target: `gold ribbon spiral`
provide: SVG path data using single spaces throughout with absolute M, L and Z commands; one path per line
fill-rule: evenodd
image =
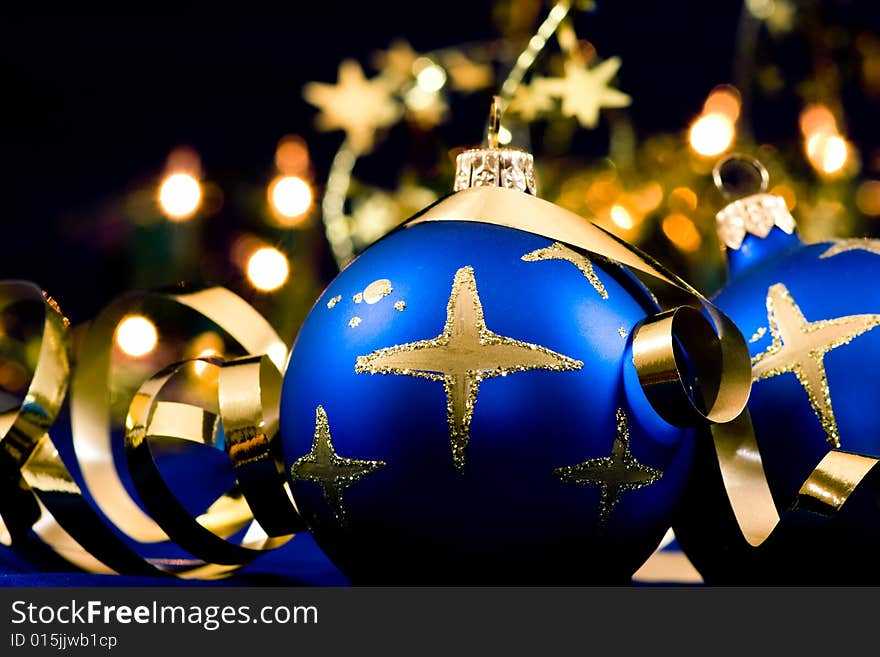
M 28 542 L 33 534 L 58 555 L 82 569 L 98 573 L 166 574 L 203 578 L 227 576 L 265 550 L 284 544 L 301 526 L 283 472 L 276 438 L 281 379 L 287 348 L 264 318 L 241 298 L 220 287 L 182 294 L 139 293 L 125 296 L 107 307 L 88 328 L 77 352 L 71 399 L 72 441 L 89 495 L 79 488 L 47 433 L 62 405 L 70 376 L 70 330 L 57 305 L 30 283 L 0 282 L 0 313 L 22 314 L 22 303 L 42 312 L 43 322 L 25 338 L 38 341 L 39 351 L 24 398 L 0 414 L 0 537 L 9 542 Z M 240 345 L 244 357 L 179 360 L 148 379 L 131 395 L 124 418 L 120 417 L 118 399 L 112 399 L 111 347 L 118 324 L 130 311 L 166 307 L 187 308 L 217 326 Z M 153 448 L 164 441 L 189 441 L 220 448 L 217 438 L 223 434 L 223 446 L 237 475 L 237 486 L 212 503 L 205 512 L 193 518 L 162 478 Z M 215 384 L 197 401 L 179 398 L 170 383 L 188 367 L 212 368 Z M 123 437 L 132 478 L 140 500 L 128 494 L 113 457 L 113 441 Z M 150 556 L 149 544 L 171 541 L 191 556 L 173 559 Z

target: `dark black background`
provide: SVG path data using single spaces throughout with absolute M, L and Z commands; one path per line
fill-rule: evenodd
M 312 128 L 313 109 L 301 99 L 301 85 L 308 80 L 334 81 L 339 60 L 350 56 L 367 65 L 371 51 L 387 47 L 394 37 L 404 37 L 419 51 L 498 36 L 488 2 L 451 0 L 442 3 L 342 2 L 323 0 L 316 2 L 183 3 L 129 2 L 124 8 L 139 15 L 107 15 L 108 6 L 77 2 L 78 16 L 0 16 L 0 215 L 3 231 L 0 277 L 33 279 L 59 298 L 70 314 L 89 314 L 128 284 L 113 272 L 119 260 L 96 246 L 101 235 L 74 235 L 58 228 L 72 217 L 100 213 L 107 199 L 123 195 L 131 186 L 159 173 L 171 148 L 188 143 L 200 153 L 207 177 L 261 183 L 271 171 L 275 144 L 284 133 L 299 133 L 309 138 L 319 183 L 340 135 L 318 135 Z M 636 98 L 631 114 L 640 134 L 682 130 L 699 110 L 711 87 L 731 80 L 741 2 L 725 0 L 707 2 L 600 0 L 598 11 L 576 17 L 577 33 L 595 44 L 601 57 L 620 54 L 624 62 L 617 84 Z M 858 26 L 877 18 L 872 2 L 825 2 L 842 22 Z M 40 10 L 66 10 L 67 3 L 42 3 Z M 764 120 L 767 133 L 773 137 L 773 115 Z M 789 129 L 795 116 L 779 117 Z

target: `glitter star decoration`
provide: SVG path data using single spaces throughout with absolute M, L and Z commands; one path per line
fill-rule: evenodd
M 616 434 L 610 456 L 593 458 L 574 465 L 555 468 L 553 473 L 562 482 L 583 485 L 594 485 L 599 487 L 600 491 L 598 526 L 604 529 L 613 510 L 625 492 L 635 490 L 654 483 L 663 477 L 663 472 L 639 462 L 632 454 L 630 449 L 627 419 L 623 409 L 616 409 Z
M 829 258 L 846 252 L 855 251 L 864 251 L 880 255 L 880 240 L 874 240 L 866 238 L 854 238 L 852 239 L 846 239 L 837 241 L 819 256 L 822 259 Z
M 608 294 L 603 284 L 596 274 L 589 258 L 560 243 L 556 242 L 550 246 L 533 251 L 522 256 L 522 261 L 533 262 L 551 260 L 559 260 L 566 261 L 574 265 L 584 276 L 603 299 L 608 299 Z
M 326 502 L 332 510 L 339 525 L 344 526 L 346 522 L 347 512 L 344 501 L 344 493 L 347 488 L 355 484 L 363 478 L 385 466 L 385 462 L 340 457 L 333 446 L 327 414 L 323 406 L 319 405 L 316 410 L 316 418 L 314 438 L 310 452 L 296 461 L 291 467 L 291 476 L 294 481 L 309 481 L 320 485 Z
M 490 378 L 530 370 L 540 369 L 558 372 L 582 369 L 582 362 L 557 353 L 545 347 L 496 334 L 487 328 L 473 270 L 467 265 L 456 272 L 447 306 L 447 318 L 442 333 L 434 338 L 380 349 L 357 359 L 355 369 L 359 373 L 406 375 L 442 382 L 447 399 L 447 413 L 453 464 L 460 473 L 465 467 L 470 424 L 478 396 L 480 382 Z
M 394 124 L 401 116 L 401 105 L 393 98 L 394 88 L 387 78 L 379 77 L 370 80 L 366 79 L 360 65 L 353 60 L 345 60 L 340 64 L 337 85 L 314 82 L 305 85 L 303 93 L 306 100 L 321 110 L 316 120 L 319 129 L 327 131 L 339 129 L 344 131 L 349 145 L 356 152 L 362 154 L 371 150 L 374 144 L 376 131 Z
M 562 111 L 564 115 L 576 117 L 582 126 L 593 129 L 598 123 L 600 110 L 604 108 L 618 108 L 628 106 L 631 102 L 630 96 L 608 85 L 620 67 L 622 61 L 617 57 L 613 57 L 591 68 L 584 66 L 573 60 L 566 60 L 564 77 L 543 79 L 539 88 L 551 96 L 560 98 Z
M 880 325 L 880 314 L 851 315 L 833 319 L 808 322 L 785 285 L 779 283 L 769 287 L 766 304 L 772 342 L 768 349 L 752 358 L 752 379 L 756 382 L 785 373 L 794 373 L 807 394 L 811 405 L 825 432 L 828 443 L 835 448 L 840 447 L 840 437 L 832 405 L 830 390 L 824 365 L 824 356 L 833 349 L 847 344 L 857 337 Z

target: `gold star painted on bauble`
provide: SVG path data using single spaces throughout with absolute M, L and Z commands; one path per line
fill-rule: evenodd
M 598 524 L 601 529 L 607 524 L 610 515 L 623 493 L 650 485 L 662 478 L 663 472 L 639 462 L 632 454 L 630 449 L 627 419 L 623 409 L 617 409 L 616 414 L 616 434 L 610 456 L 593 458 L 574 465 L 555 468 L 552 473 L 563 482 L 584 485 L 594 485 L 600 488 Z
M 757 329 L 749 339 L 749 343 L 753 344 L 761 340 L 765 336 L 767 329 L 762 326 Z
M 349 146 L 358 153 L 365 153 L 373 148 L 376 130 L 393 124 L 401 117 L 401 107 L 393 96 L 393 84 L 382 76 L 367 81 L 359 64 L 353 60 L 345 60 L 340 64 L 337 85 L 314 82 L 305 85 L 303 95 L 307 101 L 321 110 L 316 120 L 319 129 L 327 131 L 339 129 L 345 132 Z
M 860 250 L 880 255 L 880 240 L 874 240 L 866 238 L 854 238 L 836 241 L 825 251 L 819 257 L 822 259 L 829 258 L 847 252 Z
M 333 444 L 327 415 L 323 406 L 319 405 L 316 409 L 316 418 L 314 438 L 310 452 L 296 461 L 291 467 L 291 476 L 294 481 L 305 481 L 317 483 L 322 489 L 325 501 L 332 510 L 335 518 L 340 526 L 346 525 L 347 512 L 344 501 L 344 493 L 347 488 L 355 484 L 363 478 L 385 466 L 385 462 L 340 457 L 336 452 Z
M 466 266 L 456 272 L 447 306 L 447 318 L 443 330 L 437 337 L 381 349 L 357 358 L 355 369 L 357 373 L 408 375 L 442 382 L 447 398 L 447 413 L 453 464 L 460 473 L 464 469 L 471 421 L 477 400 L 480 383 L 486 379 L 529 370 L 541 369 L 559 372 L 582 369 L 583 363 L 540 346 L 496 334 L 487 328 L 472 267 Z
M 627 107 L 631 102 L 630 96 L 608 85 L 620 67 L 622 61 L 617 57 L 613 57 L 589 69 L 573 60 L 566 60 L 565 65 L 565 76 L 560 78 L 547 78 L 541 81 L 540 88 L 550 95 L 562 99 L 561 111 L 567 116 L 576 117 L 583 127 L 592 128 L 598 124 L 600 109 Z
M 603 299 L 608 299 L 608 294 L 603 284 L 596 274 L 589 258 L 560 243 L 556 242 L 550 246 L 530 252 L 522 256 L 522 261 L 533 262 L 549 260 L 562 260 L 573 264 L 584 276 Z
M 785 373 L 794 373 L 807 394 L 811 405 L 825 432 L 828 443 L 833 447 L 840 447 L 840 437 L 832 405 L 830 391 L 824 364 L 824 356 L 830 351 L 845 344 L 880 325 L 880 314 L 866 314 L 846 316 L 833 319 L 808 322 L 785 285 L 778 283 L 769 288 L 766 303 L 772 342 L 768 349 L 752 358 L 752 379 L 756 382 Z

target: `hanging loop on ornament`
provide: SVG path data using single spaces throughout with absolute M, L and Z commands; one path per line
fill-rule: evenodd
M 795 231 L 795 221 L 789 211 L 784 198 L 767 192 L 769 185 L 769 173 L 762 163 L 756 159 L 742 154 L 732 154 L 716 163 L 712 173 L 715 186 L 729 203 L 716 213 L 716 228 L 719 239 L 727 248 L 738 250 L 748 234 L 763 238 L 775 227 L 790 235 Z
M 499 146 L 499 135 L 501 123 L 501 118 L 502 110 L 500 96 L 494 95 L 492 101 L 489 116 L 487 131 L 487 141 L 490 149 L 497 149 Z
M 769 186 L 769 173 L 762 163 L 755 158 L 739 153 L 733 153 L 719 160 L 713 168 L 712 175 L 715 186 L 726 200 L 731 201 L 748 196 L 765 193 Z

